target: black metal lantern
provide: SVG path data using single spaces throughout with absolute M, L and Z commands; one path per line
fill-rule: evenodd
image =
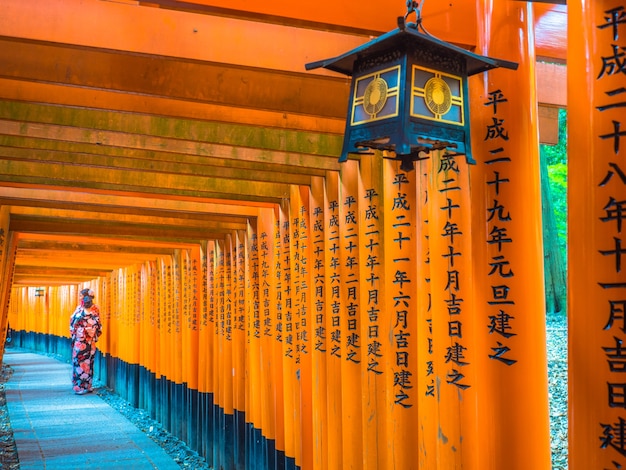
M 306 69 L 326 68 L 352 77 L 349 106 L 342 152 L 339 161 L 346 161 L 349 153 L 362 153 L 376 149 L 384 151 L 402 162 L 403 170 L 413 170 L 413 162 L 422 158 L 419 153 L 443 149 L 456 154 L 465 155 L 468 163 L 475 163 L 471 155 L 469 106 L 468 101 L 468 76 L 499 67 L 517 70 L 516 63 L 478 55 L 435 38 L 419 30 L 421 22 L 417 2 L 409 2 L 407 16 L 398 18 L 398 28 L 338 57 L 306 64 Z M 406 18 L 413 11 L 417 16 L 417 23 L 406 23 Z

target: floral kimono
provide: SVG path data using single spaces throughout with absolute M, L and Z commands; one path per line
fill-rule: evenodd
M 81 304 L 76 309 L 71 318 L 70 325 L 70 331 L 72 343 L 72 381 L 74 393 L 81 394 L 92 392 L 93 366 L 93 360 L 96 350 L 96 343 L 101 333 L 102 328 L 99 313 L 98 307 L 94 305 L 89 309 L 84 308 Z

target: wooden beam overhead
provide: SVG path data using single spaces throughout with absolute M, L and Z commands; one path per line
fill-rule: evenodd
M 180 249 L 197 249 L 209 239 L 221 240 L 256 223 L 257 212 L 284 203 L 294 186 L 304 187 L 341 169 L 337 159 L 342 147 L 350 79 L 325 70 L 307 72 L 303 65 L 318 59 L 339 55 L 397 27 L 395 18 L 406 13 L 406 3 L 395 0 L 368 0 L 357 5 L 326 0 L 307 4 L 285 0 L 239 4 L 226 0 L 168 0 L 115 2 L 96 0 L 49 0 L 35 4 L 18 0 L 0 0 L 0 167 L 0 206 L 10 206 L 9 229 L 18 237 L 14 283 L 18 285 L 54 285 L 89 281 L 126 265 L 169 255 Z M 475 1 L 461 0 L 453 2 L 425 2 L 423 23 L 434 36 L 472 50 L 476 40 Z M 564 6 L 535 2 L 534 9 L 537 55 L 558 62 L 565 58 Z M 561 88 L 565 68 L 538 64 L 538 93 L 541 106 L 565 106 Z M 81 254 L 96 263 L 90 270 L 80 266 Z

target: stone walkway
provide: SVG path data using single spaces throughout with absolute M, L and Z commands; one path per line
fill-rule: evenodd
M 152 469 L 180 469 L 179 465 L 161 448 L 123 416 L 108 405 L 97 394 L 75 395 L 71 389 L 70 365 L 42 355 L 6 348 L 3 361 L 13 369 L 13 374 L 6 386 L 6 399 L 21 469 L 81 469 L 131 469 L 135 470 Z

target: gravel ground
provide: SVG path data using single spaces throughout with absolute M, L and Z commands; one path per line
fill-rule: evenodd
M 568 429 L 567 416 L 567 355 L 562 353 L 567 350 L 567 328 L 564 319 L 551 319 L 547 323 L 549 379 L 552 466 L 552 470 L 567 470 L 567 433 Z M 202 457 L 190 449 L 181 441 L 163 429 L 159 423 L 151 419 L 147 413 L 132 406 L 105 387 L 100 387 L 97 394 L 112 407 L 117 410 L 164 449 L 182 468 L 198 470 L 211 468 Z M 4 384 L 12 374 L 11 368 L 3 364 L 0 373 L 0 469 L 14 470 L 19 468 L 19 463 L 5 399 Z
M 0 372 L 0 469 L 8 469 L 12 470 L 20 468 L 8 412 L 5 395 L 5 384 L 10 378 L 13 371 L 9 366 L 2 364 Z
M 563 318 L 549 318 L 547 324 L 548 352 L 548 365 L 549 369 L 548 380 L 550 408 L 551 443 L 552 459 L 552 470 L 568 470 L 568 464 L 568 380 L 567 335 L 567 321 Z

